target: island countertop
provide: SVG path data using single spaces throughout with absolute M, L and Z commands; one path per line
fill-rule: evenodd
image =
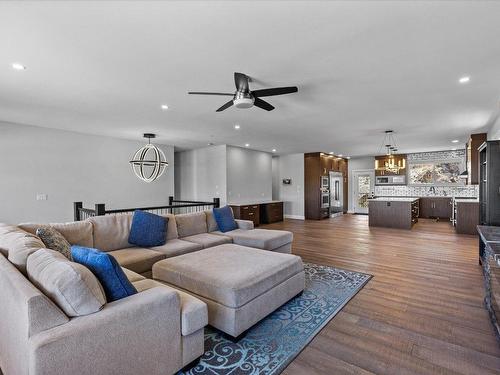
M 393 202 L 391 201 L 398 202 L 407 202 L 411 203 L 416 201 L 420 198 L 416 197 L 378 197 L 374 198 L 369 198 L 368 201 L 382 201 Z

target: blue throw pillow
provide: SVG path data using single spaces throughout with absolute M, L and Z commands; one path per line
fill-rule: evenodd
M 74 261 L 87 267 L 97 278 L 103 287 L 108 302 L 115 301 L 137 293 L 137 291 L 128 279 L 120 266 L 114 257 L 106 253 L 96 249 L 73 245 L 71 248 L 71 254 Z
M 166 242 L 166 237 L 168 218 L 143 211 L 137 210 L 134 213 L 128 240 L 129 243 L 142 247 L 151 247 L 164 245 Z
M 218 226 L 219 230 L 222 232 L 227 232 L 238 228 L 237 224 L 234 218 L 232 210 L 230 206 L 225 206 L 221 208 L 213 208 L 213 214 Z

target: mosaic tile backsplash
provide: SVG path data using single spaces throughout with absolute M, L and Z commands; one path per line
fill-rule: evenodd
M 464 186 L 434 186 L 435 193 L 432 188 L 428 186 L 375 186 L 375 196 L 413 196 L 417 197 L 434 196 L 464 197 L 478 197 L 478 185 L 468 185 Z

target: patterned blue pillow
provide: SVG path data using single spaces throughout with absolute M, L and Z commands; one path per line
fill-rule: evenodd
M 87 267 L 97 278 L 100 282 L 104 290 L 108 302 L 115 301 L 137 293 L 137 291 L 128 279 L 120 266 L 114 257 L 106 253 L 96 249 L 73 245 L 71 248 L 71 254 L 74 261 Z
M 128 240 L 129 243 L 142 247 L 151 247 L 164 245 L 166 242 L 166 237 L 168 218 L 143 211 L 137 210 L 134 213 Z
M 225 206 L 221 208 L 213 208 L 213 214 L 218 226 L 219 230 L 222 232 L 227 232 L 238 228 L 237 224 L 234 218 L 232 210 L 230 206 Z

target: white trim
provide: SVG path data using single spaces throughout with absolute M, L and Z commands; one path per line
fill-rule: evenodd
M 287 219 L 292 219 L 305 220 L 305 216 L 301 215 L 284 215 L 284 218 Z
M 353 213 L 356 213 L 355 209 L 356 205 L 355 202 L 356 198 L 354 193 L 355 189 L 355 185 L 354 181 L 357 174 L 368 174 L 372 177 L 372 181 L 371 186 L 374 192 L 375 188 L 375 169 L 357 169 L 351 171 L 351 174 L 349 183 L 349 187 L 351 199 L 351 206 L 353 209 Z

